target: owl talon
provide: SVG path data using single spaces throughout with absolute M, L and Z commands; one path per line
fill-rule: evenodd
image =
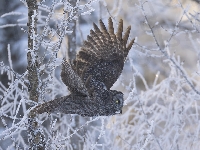
M 94 91 L 94 87 L 93 87 L 89 89 L 88 92 L 90 96 L 93 96 Z
M 86 88 L 88 88 L 90 82 L 92 77 L 92 75 L 90 75 L 87 79 L 85 83 Z
M 86 71 L 87 68 L 85 66 L 84 68 L 81 75 L 81 79 L 84 80 L 84 75 Z M 87 80 L 86 79 L 86 81 L 87 81 Z

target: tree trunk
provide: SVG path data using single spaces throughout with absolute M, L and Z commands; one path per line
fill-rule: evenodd
M 32 101 L 38 102 L 39 96 L 39 75 L 37 57 L 37 49 L 38 51 L 37 42 L 37 16 L 37 8 L 38 10 L 37 1 L 35 0 L 27 0 L 28 10 L 28 24 L 27 22 L 28 30 L 28 45 L 27 60 L 28 64 L 27 68 L 28 72 L 28 78 L 29 82 L 28 86 L 29 94 L 29 99 L 34 100 Z M 44 150 L 45 148 L 44 136 L 40 130 L 37 123 L 35 114 L 29 114 L 28 125 L 29 125 L 28 129 L 29 135 L 28 142 L 29 140 L 29 149 L 33 150 L 37 149 L 38 150 Z

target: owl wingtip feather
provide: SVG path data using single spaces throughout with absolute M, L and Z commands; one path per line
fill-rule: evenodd
M 124 20 L 120 19 L 118 27 L 117 36 L 117 37 L 120 41 L 122 39 L 123 25 L 123 21 Z
M 130 50 L 133 44 L 134 44 L 135 38 L 131 40 L 127 47 L 128 50 Z

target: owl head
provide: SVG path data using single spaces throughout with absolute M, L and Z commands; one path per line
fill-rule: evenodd
M 123 103 L 124 103 L 123 93 L 119 91 L 114 90 L 110 90 L 111 96 L 112 94 L 112 99 L 111 103 L 113 107 L 115 114 L 121 114 L 122 112 Z
M 122 92 L 113 90 L 109 90 L 101 89 L 101 92 L 95 93 L 95 99 L 99 99 L 98 102 L 99 102 L 98 105 L 98 109 L 97 109 L 99 113 L 98 114 L 98 115 L 103 116 L 108 116 L 117 114 L 121 114 L 122 112 L 123 102 L 124 104 L 123 94 Z M 101 95 L 98 95 L 99 94 Z
M 117 114 L 121 114 L 122 113 L 122 109 L 124 100 L 123 97 L 123 93 L 119 91 L 111 90 L 107 91 L 109 90 L 104 90 L 104 102 L 105 102 L 103 106 L 102 104 L 99 111 L 99 115 L 104 116 L 108 116 Z M 108 97 L 105 97 L 106 96 Z

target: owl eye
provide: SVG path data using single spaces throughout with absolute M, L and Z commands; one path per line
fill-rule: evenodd
M 119 100 L 116 100 L 116 104 L 120 103 L 119 102 Z

